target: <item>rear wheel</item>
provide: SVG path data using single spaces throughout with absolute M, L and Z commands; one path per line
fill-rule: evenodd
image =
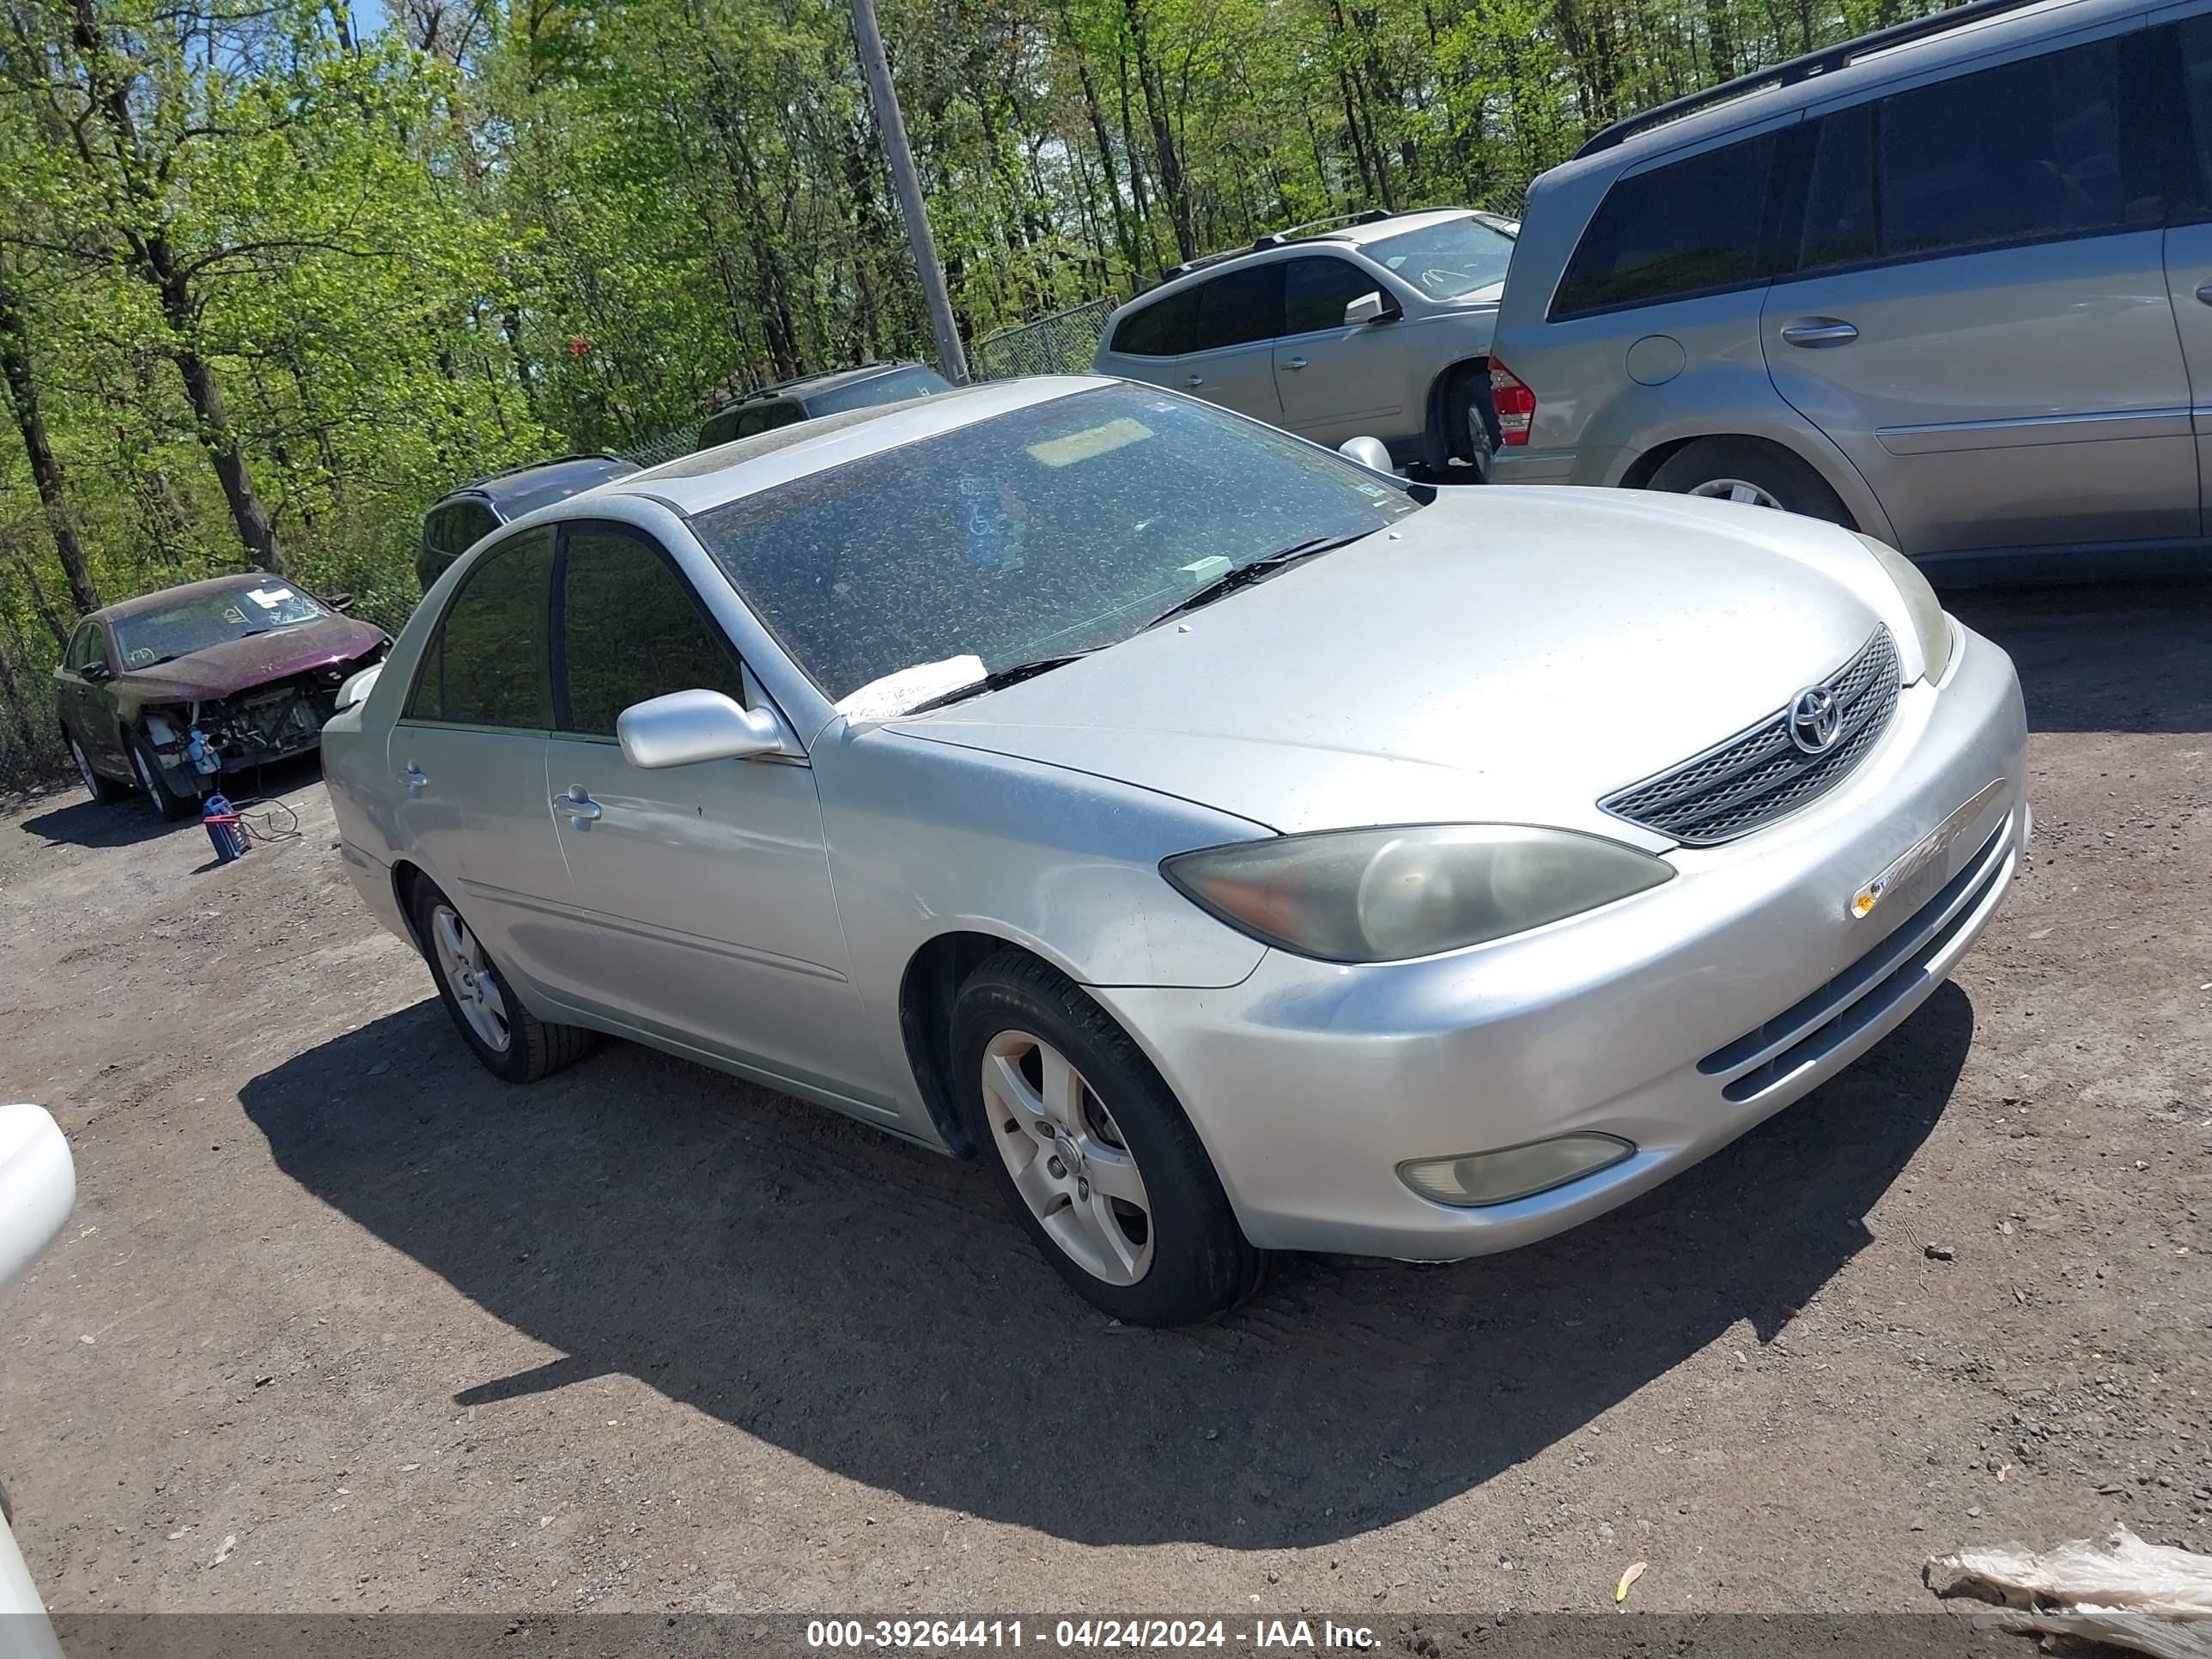
M 1487 366 L 1468 364 L 1455 370 L 1445 395 L 1446 436 L 1453 457 L 1468 462 L 1484 483 L 1488 481 L 1496 441 L 1488 393 Z
M 482 1064 L 503 1081 L 532 1083 L 588 1053 L 596 1036 L 586 1029 L 539 1021 L 523 1006 L 472 930 L 444 893 L 428 880 L 419 880 L 411 898 L 412 920 L 450 1018 Z
M 1007 951 L 981 965 L 961 989 L 954 1006 L 954 1049 L 962 1103 L 985 1164 L 1026 1230 L 1068 1285 L 1098 1309 L 1132 1324 L 1172 1325 L 1205 1319 L 1231 1308 L 1257 1285 L 1264 1258 L 1246 1242 L 1202 1144 L 1163 1079 L 1126 1033 L 1076 985 L 1027 954 Z
M 1652 489 L 1723 500 L 1787 512 L 1849 526 L 1852 519 L 1838 495 L 1810 465 L 1777 447 L 1748 439 L 1708 438 L 1689 443 L 1659 465 L 1648 483 Z
M 108 805 L 119 801 L 131 793 L 127 786 L 105 777 L 94 769 L 86 752 L 78 740 L 73 735 L 68 738 L 68 745 L 82 781 L 94 803 Z
M 179 793 L 168 785 L 164 770 L 147 739 L 135 735 L 130 741 L 131 754 L 140 786 L 153 802 L 164 820 L 172 822 L 198 815 L 201 809 L 198 797 Z

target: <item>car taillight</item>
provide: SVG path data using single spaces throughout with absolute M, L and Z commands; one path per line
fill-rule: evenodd
M 1510 447 L 1526 446 L 1537 403 L 1534 392 L 1503 364 L 1492 360 L 1490 368 L 1491 390 L 1502 444 Z

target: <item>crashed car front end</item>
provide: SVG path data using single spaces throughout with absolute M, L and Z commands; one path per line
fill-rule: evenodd
M 381 642 L 364 653 L 216 696 L 146 706 L 143 724 L 155 760 L 161 765 L 170 787 L 180 793 L 197 792 L 223 774 L 241 771 L 309 752 L 317 747 L 322 729 L 336 710 L 338 689 L 348 678 L 380 661 L 388 646 Z

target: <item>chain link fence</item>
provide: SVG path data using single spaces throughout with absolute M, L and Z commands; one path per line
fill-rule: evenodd
M 1107 296 L 1000 331 L 975 343 L 969 354 L 975 379 L 1000 380 L 1030 375 L 1088 372 L 1107 323 L 1118 301 Z

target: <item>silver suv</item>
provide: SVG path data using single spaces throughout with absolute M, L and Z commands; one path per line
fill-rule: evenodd
M 1358 434 L 1381 438 L 1397 463 L 1442 467 L 1455 458 L 1482 467 L 1494 443 L 1487 409 L 1487 363 L 1499 295 L 1514 245 L 1515 222 L 1463 208 L 1393 215 L 1377 212 L 1261 238 L 1251 248 L 1192 262 L 1165 272 L 1165 280 L 1113 313 L 1093 362 L 1096 372 L 1182 391 L 1332 447 Z
M 2166 562 L 2204 537 L 2212 414 L 2212 0 L 1978 0 L 1682 100 L 1605 131 L 1533 187 L 1501 312 L 1492 375 L 1502 436 L 1496 483 L 1630 485 L 1732 498 L 1856 526 L 1955 579 L 2093 561 L 2100 572 Z

